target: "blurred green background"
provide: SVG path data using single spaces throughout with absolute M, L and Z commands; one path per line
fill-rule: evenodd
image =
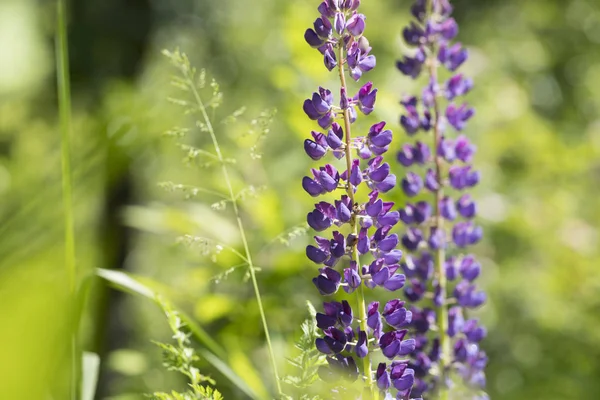
M 304 43 L 303 32 L 316 19 L 318 0 L 128 0 L 72 0 L 70 6 L 70 44 L 74 113 L 73 132 L 77 261 L 81 280 L 89 290 L 80 332 L 83 347 L 102 356 L 97 399 L 134 400 L 151 391 L 183 387 L 177 376 L 162 369 L 160 352 L 150 340 L 170 340 L 165 316 L 148 300 L 117 292 L 93 277 L 94 268 L 118 269 L 135 274 L 186 310 L 227 350 L 229 363 L 258 394 L 273 388 L 256 302 L 240 268 L 217 283 L 212 279 L 236 262 L 224 254 L 214 259 L 174 244 L 178 235 L 193 234 L 211 236 L 239 249 L 241 245 L 231 212 L 212 210 L 210 196 L 186 200 L 182 194 L 167 192 L 156 185 L 163 180 L 212 187 L 223 185 L 219 172 L 182 163 L 185 154 L 161 134 L 174 126 L 193 126 L 190 119 L 166 100 L 173 92 L 168 79 L 173 71 L 159 51 L 178 46 L 221 84 L 225 102 L 217 114 L 223 117 L 244 105 L 248 110 L 240 123 L 217 127 L 226 156 L 238 158 L 233 180 L 238 191 L 249 184 L 268 187 L 243 205 L 253 252 L 261 269 L 258 276 L 281 370 L 291 372 L 284 359 L 294 355 L 293 342 L 300 334 L 299 325 L 306 316 L 305 300 L 320 301 L 310 281 L 316 270 L 303 256 L 309 235 L 293 238 L 287 246 L 277 239 L 302 223 L 313 202 L 301 189 L 300 180 L 312 164 L 303 153 L 302 141 L 315 126 L 302 114 L 301 103 L 319 85 L 337 87 L 335 74 L 326 73 L 319 54 Z M 486 238 L 475 250 L 485 266 L 482 281 L 490 300 L 478 313 L 490 330 L 484 346 L 489 355 L 488 390 L 493 399 L 600 399 L 600 259 L 598 229 L 600 222 L 600 2 L 592 0 L 478 0 L 455 0 L 455 16 L 461 28 L 459 39 L 469 47 L 472 56 L 464 71 L 475 78 L 476 88 L 469 97 L 478 114 L 467 131 L 479 147 L 475 163 L 483 171 L 483 181 L 476 191 Z M 60 168 L 60 135 L 58 131 L 53 43 L 55 8 L 53 2 L 27 0 L 0 1 L 0 322 L 0 399 L 48 399 L 47 392 L 63 393 L 67 375 L 70 307 L 64 262 Z M 397 134 L 396 147 L 405 139 L 398 123 L 400 97 L 422 86 L 398 74 L 393 65 L 404 49 L 399 34 L 408 20 L 409 0 L 363 0 L 368 36 L 379 66 L 366 77 L 380 89 L 375 116 L 363 119 L 363 127 L 385 118 Z M 279 109 L 260 160 L 251 159 L 244 137 L 249 121 L 264 109 Z M 233 385 L 207 364 L 201 370 L 212 375 L 227 398 L 245 398 Z M 195 130 L 191 140 L 196 145 L 208 144 L 205 134 Z

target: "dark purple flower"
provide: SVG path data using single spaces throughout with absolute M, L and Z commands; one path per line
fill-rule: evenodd
M 380 363 L 378 366 L 376 373 L 376 380 L 378 388 L 383 391 L 387 390 L 390 387 L 391 383 L 390 377 L 386 367 L 386 363 Z
M 427 170 L 425 177 L 425 187 L 429 190 L 433 192 L 439 190 L 440 186 L 440 184 L 437 176 L 435 171 L 431 168 Z
M 461 248 L 476 244 L 481 239 L 482 235 L 481 228 L 476 226 L 470 222 L 458 222 L 454 227 L 452 233 L 453 240 L 456 245 Z
M 425 201 L 421 201 L 415 204 L 413 211 L 414 219 L 415 224 L 421 224 L 427 221 L 431 216 L 432 212 L 431 205 Z
M 453 141 L 442 136 L 438 144 L 437 154 L 445 160 L 450 163 L 456 159 L 455 145 Z
M 412 313 L 404 308 L 404 302 L 397 299 L 388 302 L 385 306 L 382 314 L 388 324 L 394 328 L 399 329 L 410 323 L 412 319 Z
M 323 16 L 321 17 L 316 19 L 314 23 L 314 30 L 319 37 L 323 39 L 328 39 L 331 35 L 332 31 L 332 27 L 331 23 L 328 18 L 327 18 Z
M 333 231 L 333 239 L 330 240 L 331 251 L 331 255 L 336 258 L 341 258 L 345 254 L 346 250 L 346 241 L 344 235 L 337 231 Z
M 338 272 L 331 268 L 326 267 L 319 270 L 321 274 L 313 279 L 313 283 L 317 288 L 322 295 L 330 295 L 334 294 L 338 290 L 341 280 L 341 276 Z
M 405 144 L 405 146 L 404 144 L 399 152 L 398 151 L 397 158 L 398 162 L 404 166 L 407 167 L 411 166 L 414 162 L 414 148 L 413 146 L 409 144 Z
M 379 216 L 377 219 L 377 227 L 388 226 L 393 226 L 397 224 L 399 222 L 400 218 L 400 213 L 396 211 L 391 211 Z
M 457 278 L 458 272 L 458 270 L 460 266 L 458 261 L 455 257 L 451 257 L 447 259 L 446 260 L 445 265 L 446 277 L 449 281 L 453 281 Z
M 416 0 L 412 6 L 411 8 L 411 12 L 414 17 L 421 23 L 425 21 L 427 9 L 427 0 Z
M 336 12 L 334 18 L 334 27 L 336 32 L 340 35 L 342 34 L 345 28 L 346 24 L 345 15 L 341 12 Z
M 326 314 L 317 313 L 316 318 L 318 327 L 322 329 L 326 329 L 335 325 L 338 324 L 345 328 L 351 325 L 353 318 L 353 312 L 348 302 L 344 300 L 341 302 L 323 302 L 323 308 Z
M 371 127 L 368 133 L 368 138 L 371 144 L 372 151 L 377 154 L 377 151 L 373 147 L 387 150 L 387 145 L 388 147 L 392 140 L 392 134 L 391 130 L 383 130 L 386 124 L 385 122 L 381 122 L 371 126 Z
M 481 266 L 475 259 L 472 255 L 468 255 L 463 258 L 460 264 L 459 270 L 462 277 L 467 280 L 473 282 L 479 275 L 481 270 Z
M 455 207 L 454 203 L 450 197 L 446 196 L 440 200 L 439 206 L 440 214 L 446 219 L 450 221 L 452 221 L 456 219 L 457 215 L 457 211 Z
M 406 43 L 410 45 L 416 46 L 420 45 L 422 40 L 424 37 L 425 33 L 422 27 L 413 22 L 412 21 L 410 26 L 404 28 L 403 32 L 403 36 Z
M 325 192 L 322 186 L 315 180 L 311 179 L 308 177 L 304 177 L 302 183 L 303 189 L 309 194 L 314 197 L 318 196 L 321 194 Z
M 476 204 L 472 199 L 470 195 L 466 194 L 459 198 L 456 203 L 456 208 L 462 217 L 469 219 L 474 217 L 476 213 Z
M 463 332 L 467 338 L 471 342 L 479 342 L 485 338 L 487 334 L 487 330 L 483 327 L 478 325 L 478 321 L 476 319 L 472 319 L 465 322 L 463 329 Z
M 358 338 L 355 350 L 357 357 L 362 358 L 366 357 L 369 352 L 368 350 L 367 339 L 367 335 L 365 331 L 359 331 L 358 334 Z
M 339 124 L 334 122 L 329 130 L 325 140 L 328 146 L 335 150 L 343 146 L 344 145 L 343 140 L 343 129 Z M 345 154 L 341 152 L 342 156 Z
M 370 328 L 375 338 L 379 339 L 381 335 L 382 324 L 381 321 L 381 316 L 378 310 L 379 306 L 379 302 L 374 302 L 370 303 L 368 307 L 367 322 L 368 327 Z
M 423 187 L 423 182 L 420 176 L 412 172 L 408 172 L 406 176 L 402 181 L 402 188 L 404 192 L 407 196 L 412 197 L 416 195 L 420 192 Z
M 366 115 L 370 114 L 373 111 L 376 99 L 377 89 L 373 89 L 373 85 L 372 82 L 368 82 L 360 88 L 358 94 L 354 98 L 355 101 L 358 101 L 359 109 Z
M 379 340 L 379 344 L 383 354 L 385 356 L 389 359 L 392 359 L 398 356 L 404 356 L 411 353 L 415 347 L 415 340 L 411 339 L 403 340 L 408 330 L 398 330 L 396 331 L 391 331 L 383 334 Z
M 354 42 L 350 47 L 348 51 L 347 59 L 348 65 L 350 69 L 351 77 L 356 81 L 358 81 L 364 72 L 367 72 L 373 69 L 376 65 L 376 60 L 374 56 L 368 54 L 368 51 L 363 51 L 360 47 L 358 42 Z
M 327 216 L 320 211 L 316 209 L 307 215 L 307 223 L 314 229 L 319 232 L 324 230 L 328 228 L 332 225 L 332 219 Z
M 309 139 L 306 139 L 304 143 L 304 149 L 308 156 L 314 160 L 318 160 L 324 156 L 327 152 L 326 148 Z
M 446 247 L 446 242 L 444 230 L 434 227 L 430 229 L 430 235 L 428 241 L 429 248 L 433 250 L 441 249 Z
M 452 187 L 458 190 L 469 188 L 475 186 L 479 182 L 480 176 L 479 171 L 473 171 L 470 165 L 461 166 L 455 165 L 449 168 L 449 180 Z
M 305 40 L 311 47 L 316 48 L 317 48 L 323 45 L 324 41 L 313 29 L 307 29 L 305 32 L 304 36 Z
M 460 306 L 470 308 L 476 308 L 483 304 L 486 300 L 486 296 L 484 292 L 480 291 L 476 291 L 476 286 L 467 281 L 462 281 L 455 287 L 454 294 Z
M 402 61 L 397 61 L 396 65 L 399 70 L 405 75 L 409 76 L 415 80 L 420 74 L 424 63 L 426 58 L 425 52 L 420 47 L 412 57 L 405 56 Z
M 449 47 L 444 43 L 441 46 L 438 53 L 438 58 L 439 62 L 443 64 L 449 71 L 454 71 L 460 67 L 468 57 L 468 53 L 466 49 L 463 49 L 461 44 L 457 43 Z
M 332 48 L 330 44 L 326 49 L 323 53 L 324 60 L 324 64 L 329 71 L 332 71 L 336 66 L 337 68 L 337 62 L 336 55 Z
M 310 245 L 306 247 L 306 254 L 309 259 L 314 262 L 318 264 L 321 264 L 326 261 L 329 256 L 330 255 L 326 252 L 314 246 Z
M 469 108 L 467 104 L 463 103 L 461 106 L 457 106 L 453 103 L 447 107 L 446 112 L 446 117 L 448 121 L 455 129 L 460 131 L 464 129 L 467 121 L 473 116 L 475 112 L 473 108 Z
M 344 349 L 347 341 L 346 334 L 342 331 L 333 327 L 331 327 L 324 330 L 325 337 L 323 338 L 325 342 L 329 348 L 333 353 L 341 353 Z
M 410 251 L 415 251 L 423 239 L 423 235 L 421 231 L 417 228 L 409 228 L 406 233 L 402 238 L 402 243 L 405 248 Z
M 344 290 L 348 293 L 352 293 L 355 289 L 359 287 L 362 281 L 357 268 L 355 262 L 352 262 L 354 265 L 344 270 L 344 278 L 348 286 L 344 286 Z
M 463 74 L 456 74 L 446 82 L 445 91 L 446 98 L 449 100 L 452 100 L 456 97 L 464 95 L 472 89 L 473 85 L 473 81 L 468 78 L 464 78 Z
M 419 141 L 417 141 L 414 148 L 413 157 L 416 163 L 420 164 L 424 164 L 430 161 L 431 153 L 429 148 L 426 144 Z
M 458 33 L 458 26 L 456 22 L 453 18 L 449 18 L 440 23 L 431 23 L 430 26 L 431 26 L 429 30 L 434 33 L 441 35 L 442 38 L 447 41 L 454 39 Z
M 365 20 L 365 15 L 354 12 L 351 17 L 347 20 L 346 24 L 346 28 L 350 34 L 356 37 L 362 35 L 366 27 Z
M 401 393 L 408 391 L 412 387 L 414 383 L 414 370 L 407 367 L 401 377 L 392 380 L 394 387 Z
M 456 144 L 455 151 L 457 158 L 466 163 L 471 162 L 473 156 L 476 150 L 476 147 L 470 143 L 468 139 L 463 135 L 461 135 L 456 139 L 455 146 Z
M 435 107 L 435 102 L 437 97 L 440 90 L 439 86 L 434 79 L 430 79 L 429 83 L 423 90 L 421 99 L 423 104 L 427 109 L 431 109 Z
M 454 337 L 462 331 L 464 323 L 464 319 L 462 311 L 462 308 L 458 307 L 451 307 L 448 312 L 448 330 L 447 332 L 449 337 Z
M 406 106 L 406 110 L 407 114 L 400 116 L 400 123 L 406 132 L 411 135 L 417 132 L 421 126 L 421 120 L 417 111 L 416 107 L 412 106 Z

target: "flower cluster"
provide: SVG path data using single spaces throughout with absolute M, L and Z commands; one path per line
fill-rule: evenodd
M 312 197 L 329 196 L 334 201 L 319 201 L 307 216 L 307 222 L 316 231 L 321 232 L 335 226 L 330 237 L 315 236 L 315 244 L 306 248 L 306 256 L 321 267 L 313 282 L 321 295 L 334 295 L 341 288 L 348 294 L 355 293 L 359 304 L 357 317 L 347 301 L 324 303 L 324 313 L 317 314 L 317 323 L 324 336 L 316 340 L 316 349 L 327 355 L 328 365 L 320 368 L 319 374 L 323 380 L 330 381 L 343 377 L 354 381 L 361 377 L 371 393 L 382 392 L 388 398 L 409 399 L 414 380 L 414 370 L 409 367 L 406 356 L 415 350 L 416 341 L 407 337 L 407 327 L 411 322 L 412 314 L 399 299 L 386 303 L 380 313 L 379 302 L 365 303 L 364 288 L 374 289 L 378 287 L 393 292 L 404 287 L 406 278 L 400 271 L 401 251 L 397 249 L 401 238 L 390 230 L 400 221 L 401 216 L 392 203 L 380 197 L 397 185 L 396 177 L 383 157 L 392 142 L 392 132 L 386 128 L 386 122 L 375 123 L 363 136 L 351 137 L 351 127 L 360 113 L 367 115 L 373 111 L 378 92 L 369 81 L 353 95 L 349 94 L 346 84 L 346 71 L 355 82 L 365 73 L 374 68 L 376 63 L 367 39 L 363 36 L 366 18 L 357 11 L 360 0 L 326 0 L 317 8 L 321 15 L 305 33 L 306 42 L 323 54 L 324 65 L 330 71 L 337 68 L 340 80 L 339 100 L 335 99 L 331 90 L 321 87 L 304 102 L 303 111 L 326 132 L 313 131 L 304 144 L 305 151 L 312 160 L 319 160 L 331 154 L 333 158 L 344 162 L 342 169 L 329 163 L 314 169 L 302 181 L 303 189 Z M 379 363 L 375 371 L 372 367 L 372 356 L 376 350 L 390 361 Z M 364 266 L 358 259 L 364 255 L 373 260 Z M 364 198 L 364 202 L 356 201 L 359 194 Z
M 485 384 L 484 369 L 488 358 L 478 345 L 487 332 L 475 319 L 465 319 L 468 310 L 479 307 L 486 301 L 485 293 L 477 289 L 474 282 L 480 273 L 481 266 L 472 255 L 460 254 L 464 249 L 479 242 L 482 236 L 482 229 L 473 223 L 477 208 L 471 196 L 463 192 L 479 183 L 480 175 L 470 164 L 476 148 L 464 135 L 450 137 L 451 130 L 461 132 L 475 112 L 467 103 L 458 104 L 457 99 L 470 91 L 473 86 L 472 80 L 455 71 L 466 61 L 468 54 L 460 43 L 451 44 L 458 33 L 457 23 L 451 18 L 452 8 L 448 0 L 416 0 L 411 10 L 416 20 L 403 30 L 404 40 L 412 49 L 410 54 L 397 63 L 397 67 L 403 74 L 415 79 L 424 74 L 429 79 L 420 96 L 407 96 L 400 102 L 405 111 L 399 121 L 409 137 L 424 131 L 424 139 L 403 146 L 396 157 L 401 165 L 412 168 L 401 181 L 399 185 L 408 198 L 417 197 L 418 201 L 408 202 L 400 212 L 400 220 L 408 227 L 400 242 L 409 253 L 400 265 L 408 280 L 404 290 L 407 297 L 413 303 L 411 328 L 417 341 L 409 365 L 415 372 L 415 387 L 412 394 L 421 395 L 426 392 L 443 392 L 448 390 L 452 376 L 458 374 L 464 379 L 461 384 L 474 389 L 474 394 L 464 395 L 460 398 L 486 398 L 482 390 Z M 443 69 L 449 71 L 444 81 L 437 75 L 444 73 Z M 433 198 L 433 203 L 423 198 Z

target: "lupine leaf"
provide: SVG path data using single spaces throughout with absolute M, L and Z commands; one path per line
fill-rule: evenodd
M 319 337 L 318 330 L 315 319 L 316 311 L 313 305 L 309 302 L 306 303 L 311 317 L 303 322 L 301 326 L 303 334 L 294 346 L 302 352 L 293 359 L 287 360 L 290 364 L 300 369 L 299 376 L 287 376 L 283 378 L 284 382 L 292 385 L 297 388 L 302 389 L 310 387 L 318 378 L 317 373 L 318 367 L 325 364 L 325 356 L 318 351 L 314 345 L 316 338 Z

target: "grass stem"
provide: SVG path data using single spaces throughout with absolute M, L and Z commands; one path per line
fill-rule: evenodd
M 69 291 L 74 310 L 76 310 L 76 292 L 77 288 L 76 279 L 77 275 L 76 270 L 74 220 L 72 190 L 71 161 L 71 99 L 70 95 L 68 43 L 67 32 L 67 7 L 66 0 L 57 0 L 57 21 L 55 41 L 56 51 L 56 61 L 57 83 L 59 116 L 60 120 L 61 142 L 62 193 L 64 214 L 65 266 Z M 71 360 L 70 395 L 71 400 L 78 400 L 80 352 L 78 348 L 77 333 L 78 322 L 73 322 L 70 345 Z M 78 316 L 73 316 L 73 321 L 78 321 Z
M 213 127 L 205 106 L 192 79 L 189 75 L 189 71 L 183 71 L 190 83 L 190 87 L 197 103 L 198 108 L 201 113 L 215 149 L 216 154 L 220 162 L 224 180 L 228 190 L 230 198 L 236 218 L 245 253 L 245 259 L 248 263 L 248 267 L 263 327 L 268 348 L 270 361 L 272 367 L 279 398 L 283 394 L 275 356 L 270 336 L 268 325 L 256 276 L 256 268 L 253 262 L 243 223 L 237 201 L 237 196 L 235 195 L 227 167 L 223 156 Z

